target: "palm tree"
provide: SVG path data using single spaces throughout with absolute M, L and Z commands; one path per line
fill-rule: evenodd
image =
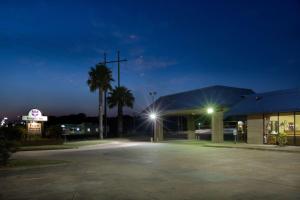
M 112 71 L 105 65 L 100 63 L 95 66 L 96 67 L 91 67 L 90 71 L 88 72 L 89 76 L 87 83 L 89 87 L 91 92 L 96 92 L 94 91 L 99 90 L 99 138 L 103 140 L 103 122 L 104 102 L 104 95 L 106 91 L 112 89 L 111 84 L 113 80 L 112 75 Z
M 118 118 L 118 135 L 121 136 L 122 136 L 123 130 L 123 107 L 127 106 L 128 107 L 133 108 L 134 98 L 134 97 L 130 90 L 123 86 L 119 86 L 121 87 L 116 87 L 109 93 L 110 95 L 108 98 L 108 104 L 110 108 L 117 106 Z

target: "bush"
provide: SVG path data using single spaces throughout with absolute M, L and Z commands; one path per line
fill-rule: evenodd
M 24 127 L 20 125 L 16 125 L 18 126 L 10 127 L 2 127 L 0 130 L 0 134 L 4 136 L 7 140 L 13 141 L 17 141 L 21 140 L 26 136 L 27 132 L 25 128 L 26 127 Z
M 46 129 L 46 136 L 50 138 L 60 138 L 62 134 L 62 128 L 58 125 L 53 125 L 49 127 Z
M 0 134 L 0 165 L 6 165 L 10 156 L 11 156 L 11 143 L 7 141 L 3 134 Z
M 283 146 L 287 144 L 287 134 L 285 133 L 279 133 L 278 136 L 278 144 L 279 146 Z

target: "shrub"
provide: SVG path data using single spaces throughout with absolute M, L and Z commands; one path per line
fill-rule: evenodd
M 1 134 L 8 140 L 13 141 L 11 140 L 17 141 L 23 139 L 27 132 L 25 128 L 26 127 L 24 127 L 20 125 L 16 125 L 18 126 L 10 127 L 2 127 L 0 130 L 0 134 Z
M 285 133 L 279 133 L 278 136 L 278 144 L 279 146 L 283 146 L 287 144 L 287 134 Z
M 6 139 L 3 134 L 0 134 L 0 165 L 6 165 L 10 156 L 11 156 L 11 146 L 10 144 Z
M 50 138 L 60 138 L 60 137 L 62 133 L 62 128 L 58 125 L 53 125 L 49 127 L 48 127 L 46 131 L 46 136 Z

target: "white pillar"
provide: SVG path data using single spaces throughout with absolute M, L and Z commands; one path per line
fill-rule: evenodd
M 195 139 L 195 126 L 194 119 L 192 115 L 188 115 L 187 118 L 187 127 L 188 139 L 191 140 Z

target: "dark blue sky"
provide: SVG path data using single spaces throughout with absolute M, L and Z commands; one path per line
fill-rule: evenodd
M 92 115 L 97 115 L 97 94 L 90 93 L 86 83 L 88 69 L 101 60 L 104 51 L 108 52 L 108 59 L 115 59 L 117 49 L 121 50 L 121 56 L 130 60 L 121 66 L 121 83 L 132 90 L 136 98 L 135 111 L 141 110 L 150 102 L 149 91 L 157 91 L 159 96 L 216 84 L 250 88 L 258 92 L 288 88 L 300 87 L 300 2 L 295 0 L 279 1 L 272 0 L 268 1 L 173 1 L 58 1 L 4 1 L 0 0 L 0 97 L 0 117 L 7 115 L 11 117 L 24 114 L 33 107 L 40 108 L 46 115 L 58 115 L 83 112 Z M 109 65 L 113 71 L 116 80 L 116 65 Z

